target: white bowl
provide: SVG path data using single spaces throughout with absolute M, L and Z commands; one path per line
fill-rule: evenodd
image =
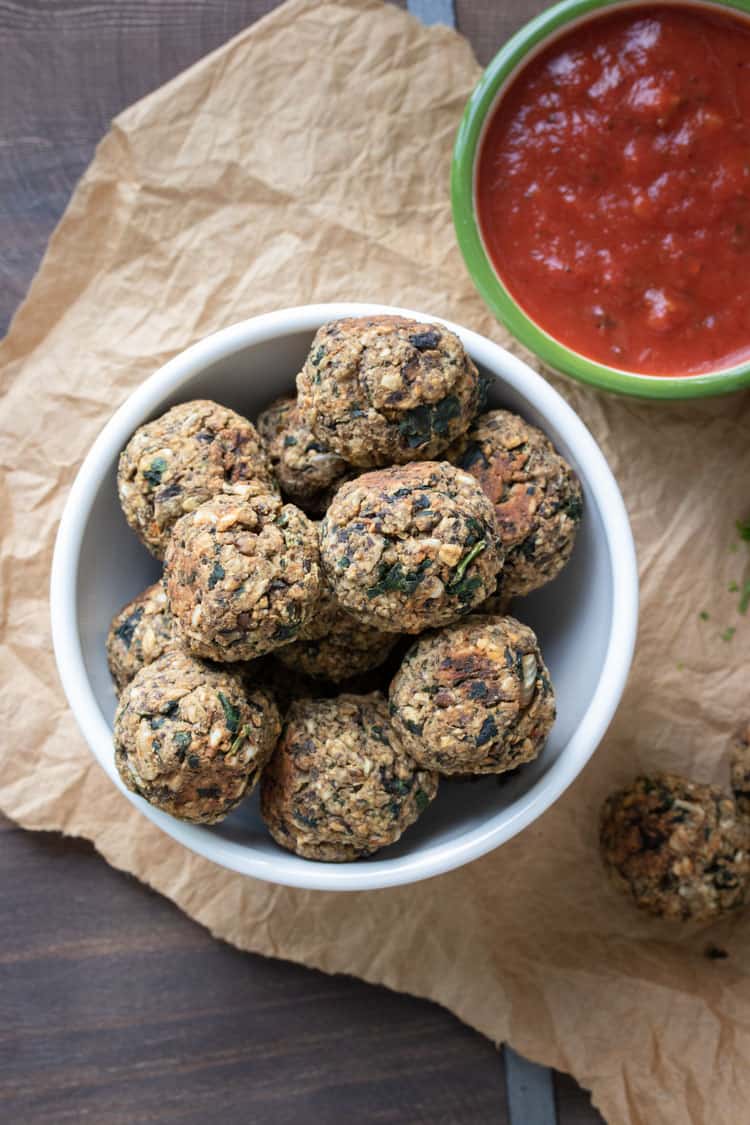
M 113 764 L 112 721 L 116 702 L 105 659 L 105 637 L 114 612 L 156 578 L 160 569 L 129 529 L 118 505 L 116 486 L 117 456 L 137 427 L 175 403 L 199 397 L 214 399 L 251 418 L 277 394 L 291 389 L 315 330 L 325 321 L 344 316 L 395 312 L 422 320 L 440 319 L 423 313 L 384 306 L 336 303 L 292 308 L 259 316 L 218 332 L 184 351 L 146 380 L 115 413 L 93 445 L 72 486 L 57 537 L 51 580 L 52 631 L 59 673 L 73 713 L 92 752 L 111 779 L 140 811 L 181 844 L 224 867 L 258 878 L 308 889 L 363 890 L 417 881 L 453 869 L 499 846 L 530 824 L 552 804 L 580 772 L 602 738 L 620 700 L 632 658 L 637 623 L 638 591 L 635 551 L 624 503 L 603 455 L 582 422 L 550 385 L 521 361 L 479 334 L 450 323 L 479 367 L 494 377 L 489 404 L 514 409 L 543 428 L 581 477 L 585 494 L 585 514 L 571 562 L 553 583 L 524 601 L 520 616 L 536 629 L 557 695 L 558 718 L 541 757 L 500 786 L 493 777 L 468 785 L 444 783 L 437 799 L 398 844 L 369 859 L 341 865 L 307 861 L 280 849 L 268 836 L 260 819 L 256 793 L 220 825 L 209 828 L 178 822 L 124 789 Z

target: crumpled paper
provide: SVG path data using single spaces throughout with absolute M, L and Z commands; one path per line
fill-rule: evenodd
M 736 537 L 735 520 L 748 514 L 750 399 L 747 395 L 683 405 L 650 405 L 603 396 L 555 379 L 602 445 L 625 495 L 638 545 L 642 584 L 641 628 L 633 672 L 616 720 L 585 774 L 549 813 L 504 848 L 460 870 L 416 886 L 364 894 L 332 895 L 276 887 L 218 869 L 168 840 L 119 795 L 89 754 L 65 704 L 50 647 L 47 588 L 54 536 L 68 488 L 88 447 L 116 404 L 158 366 L 199 337 L 257 312 L 307 302 L 357 298 L 423 308 L 509 343 L 473 289 L 455 245 L 448 200 L 448 169 L 454 130 L 479 70 L 465 41 L 445 28 L 425 29 L 403 12 L 374 0 L 293 0 L 117 118 L 76 191 L 0 353 L 2 499 L 0 697 L 0 807 L 24 826 L 84 836 L 114 865 L 137 875 L 219 936 L 244 949 L 350 974 L 438 1001 L 492 1039 L 577 1077 L 611 1125 L 738 1125 L 750 1099 L 750 911 L 708 928 L 675 927 L 642 916 L 607 886 L 596 853 L 597 810 L 605 793 L 643 767 L 678 770 L 702 780 L 727 783 L 725 746 L 731 727 L 749 709 L 750 628 L 727 585 L 747 574 L 750 555 Z M 709 942 L 730 954 L 721 961 L 704 955 Z

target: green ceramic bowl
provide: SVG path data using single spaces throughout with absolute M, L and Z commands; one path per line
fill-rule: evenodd
M 750 362 L 710 373 L 682 377 L 645 375 L 611 367 L 586 358 L 552 337 L 525 313 L 500 280 L 484 248 L 475 208 L 474 178 L 476 161 L 486 121 L 505 87 L 527 61 L 576 22 L 582 22 L 605 9 L 644 6 L 644 0 L 618 3 L 611 0 L 562 0 L 529 22 L 508 41 L 488 66 L 468 102 L 456 137 L 451 174 L 451 192 L 454 223 L 459 244 L 469 271 L 481 295 L 496 317 L 525 345 L 552 369 L 584 382 L 613 392 L 646 398 L 679 399 L 723 394 L 750 386 Z M 750 0 L 678 0 L 678 6 L 729 9 L 746 15 L 750 13 Z

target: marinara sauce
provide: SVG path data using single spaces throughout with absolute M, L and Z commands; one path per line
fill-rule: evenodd
M 526 313 L 553 337 L 586 356 L 609 365 L 647 374 L 680 375 L 712 371 L 750 357 L 750 29 L 742 19 L 701 9 L 662 6 L 632 9 L 598 17 L 570 31 L 528 64 L 508 86 L 488 124 L 478 163 L 477 206 L 485 246 L 500 277 Z

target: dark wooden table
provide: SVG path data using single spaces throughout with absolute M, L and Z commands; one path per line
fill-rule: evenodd
M 364 984 L 241 953 L 223 944 L 135 880 L 108 867 L 87 843 L 50 834 L 24 833 L 0 817 L 0 1120 L 18 1125 L 90 1121 L 98 1125 L 131 1125 L 142 1122 L 204 1122 L 215 1116 L 224 1125 L 337 1125 L 341 1122 L 478 1125 L 508 1122 L 502 1065 L 495 1047 L 434 1005 Z M 269 0 L 0 0 L 0 334 L 5 330 L 38 265 L 44 246 L 111 117 L 276 6 Z M 536 0 L 458 0 L 457 21 L 484 63 L 511 32 L 543 5 Z M 559 1125 L 593 1125 L 601 1120 L 572 1079 L 555 1077 Z

